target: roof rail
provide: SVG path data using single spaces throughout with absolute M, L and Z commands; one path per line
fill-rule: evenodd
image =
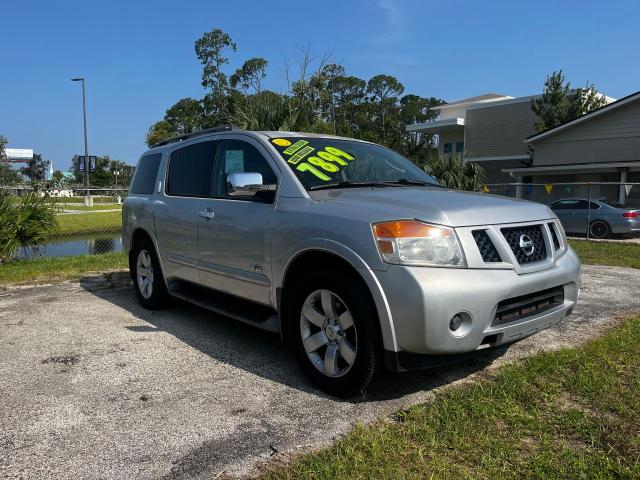
M 230 125 L 219 126 L 211 128 L 201 130 L 163 140 L 152 145 L 151 148 L 170 144 L 179 142 L 195 137 L 207 134 L 216 132 L 220 132 L 242 130 L 238 127 L 234 125 L 228 124 Z

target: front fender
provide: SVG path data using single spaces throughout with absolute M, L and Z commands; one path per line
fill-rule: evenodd
M 272 294 L 274 305 L 277 305 L 277 292 L 282 288 L 288 268 L 299 255 L 311 251 L 320 251 L 333 254 L 343 259 L 355 268 L 369 289 L 373 299 L 378 314 L 384 349 L 394 351 L 398 350 L 390 307 L 381 285 L 371 269 L 360 255 L 344 244 L 325 238 L 307 238 L 293 245 L 284 257 L 287 261 L 278 272 L 273 272 L 274 277 Z

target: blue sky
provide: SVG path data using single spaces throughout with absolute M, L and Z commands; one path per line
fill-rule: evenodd
M 420 1 L 416 0 L 288 1 L 107 1 L 54 1 L 0 0 L 0 133 L 10 139 L 9 147 L 34 149 L 53 161 L 56 168 L 67 169 L 72 156 L 82 150 L 81 86 L 68 80 L 76 75 L 87 77 L 89 144 L 91 154 L 107 155 L 133 164 L 144 149 L 145 131 L 178 99 L 189 96 L 199 98 L 205 93 L 200 85 L 201 69 L 193 50 L 194 41 L 205 32 L 217 27 L 227 31 L 239 46 L 228 68 L 232 72 L 246 59 L 257 55 L 270 61 L 265 87 L 282 92 L 286 85 L 282 71 L 285 58 L 293 62 L 304 45 L 319 54 L 332 48 L 335 60 L 342 62 L 349 73 L 366 79 L 381 72 L 396 76 L 405 86 L 405 93 L 439 97 L 449 101 L 489 92 L 520 96 L 540 92 L 546 74 L 561 67 L 575 86 L 592 80 L 602 93 L 618 98 L 640 89 L 640 5 L 637 0 L 600 2 L 578 1 Z

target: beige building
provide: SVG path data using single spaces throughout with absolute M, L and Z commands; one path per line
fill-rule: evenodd
M 469 159 L 480 164 L 484 167 L 489 183 L 502 183 L 516 181 L 504 169 L 528 166 L 531 161 L 529 147 L 525 142 L 526 138 L 535 132 L 534 125 L 538 119 L 531 109 L 531 96 L 516 98 L 500 94 L 490 93 L 438 106 L 433 108 L 438 114 L 435 120 L 406 126 L 407 131 L 433 134 L 438 135 L 438 149 L 440 154 L 445 156 L 454 153 L 465 153 Z

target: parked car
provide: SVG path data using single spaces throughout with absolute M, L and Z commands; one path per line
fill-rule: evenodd
M 588 230 L 589 236 L 598 239 L 608 238 L 614 235 L 623 235 L 627 236 L 640 233 L 640 210 L 623 206 L 618 203 L 601 199 L 588 201 L 590 200 L 582 198 L 569 198 L 553 202 L 550 207 L 558 217 L 566 232 L 586 235 Z
M 555 214 L 547 206 L 522 200 L 445 189 L 422 170 L 396 152 L 372 143 L 333 136 L 295 133 L 240 131 L 228 126 L 164 141 L 141 156 L 123 210 L 123 240 L 137 297 L 144 307 L 153 309 L 165 306 L 169 297 L 177 297 L 232 318 L 280 334 L 293 349 L 304 373 L 316 386 L 333 395 L 349 396 L 364 390 L 376 371 L 386 368 L 397 371 L 433 366 L 459 359 L 461 354 L 514 342 L 556 324 L 570 314 L 579 294 L 580 265 Z

